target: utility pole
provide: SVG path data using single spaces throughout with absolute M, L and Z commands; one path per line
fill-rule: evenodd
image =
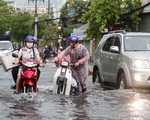
M 68 43 L 69 34 L 67 32 L 66 35 L 66 46 L 67 48 L 69 44 Z M 66 12 L 67 16 L 68 14 L 68 0 L 66 0 L 67 5 L 66 3 L 67 14 Z M 65 25 L 66 23 L 66 29 L 68 29 L 67 20 L 66 21 Z
M 48 19 L 50 19 L 50 0 L 48 0 Z M 47 22 L 48 26 L 50 22 L 48 20 Z
M 37 20 L 38 22 L 37 13 L 37 0 L 35 0 L 35 34 L 34 35 L 37 40 Z
M 37 39 L 37 23 L 38 25 L 37 21 L 38 23 L 37 14 L 37 0 L 35 0 L 35 25 L 34 37 Z M 34 0 L 28 0 L 28 2 L 29 4 L 29 1 L 32 1 L 33 3 Z M 37 49 L 38 47 L 38 42 L 37 44 Z
M 38 39 L 37 30 L 38 18 L 38 13 L 37 15 L 38 10 L 37 12 L 38 6 L 37 4 L 38 0 L 35 0 L 35 24 L 34 36 L 37 40 Z M 33 2 L 34 0 L 28 0 L 28 2 L 31 1 Z M 38 47 L 38 41 L 37 43 L 37 49 Z M 43 0 L 42 0 L 43 2 L 45 1 Z
M 48 20 L 50 17 L 50 0 L 48 0 Z
M 34 36 L 37 40 L 38 39 L 37 30 L 37 26 L 38 22 L 37 24 L 38 20 L 38 16 L 37 11 L 38 13 L 37 8 L 38 10 L 38 5 L 37 4 L 38 0 L 35 0 L 35 24 Z M 33 2 L 34 0 L 28 0 L 28 2 L 31 1 Z M 38 44 L 37 42 L 37 46 L 38 48 Z M 45 1 L 43 0 L 42 0 L 43 2 Z

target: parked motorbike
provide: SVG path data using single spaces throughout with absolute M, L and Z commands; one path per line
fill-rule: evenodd
M 78 89 L 76 80 L 72 77 L 72 71 L 70 70 L 70 66 L 73 64 L 71 64 L 68 62 L 67 62 L 65 58 L 62 58 L 59 62 L 59 66 L 54 76 L 53 81 L 53 94 L 59 94 L 66 95 L 70 95 L 79 91 L 77 91 Z
M 21 60 L 19 65 L 22 69 L 21 73 L 20 88 L 19 86 L 20 90 L 19 93 L 29 93 L 36 92 L 37 90 L 37 79 L 38 75 L 37 77 L 37 72 L 35 68 L 38 68 L 39 66 L 39 62 L 36 62 L 32 60 Z M 17 55 L 13 54 L 12 53 L 13 57 L 17 57 L 15 56 Z

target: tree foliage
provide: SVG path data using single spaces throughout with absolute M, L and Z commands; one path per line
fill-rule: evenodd
M 38 25 L 38 38 L 43 38 L 44 34 L 45 34 L 44 30 L 48 28 L 46 27 L 49 27 L 48 23 L 49 25 L 49 22 L 45 22 L 47 21 L 43 22 L 39 22 Z M 45 14 L 42 15 L 38 17 L 38 21 L 44 20 L 47 19 L 47 15 Z
M 35 26 L 35 17 L 31 14 L 27 12 L 19 12 L 15 14 L 14 15 L 11 20 L 11 28 L 10 35 L 19 42 L 20 41 L 21 41 L 28 35 L 34 35 L 35 28 L 34 24 Z M 44 33 L 43 29 L 46 29 L 47 25 L 47 23 L 45 22 L 41 22 L 43 23 L 38 23 L 38 36 L 36 37 L 41 38 L 42 38 L 42 37 Z M 45 19 L 45 15 L 41 15 L 43 16 L 39 16 L 38 19 L 38 20 L 42 20 Z
M 64 33 L 68 33 L 70 34 L 72 32 L 73 28 L 77 27 L 78 25 L 83 24 L 79 21 L 78 21 L 80 17 L 81 19 L 82 14 L 87 12 L 88 11 L 88 7 L 90 4 L 88 3 L 91 3 L 83 0 L 68 0 L 68 2 L 62 7 L 61 14 L 61 18 L 65 19 L 65 20 L 61 22 L 65 22 L 64 21 L 66 22 L 62 25 L 64 29 L 63 30 Z M 70 12 L 72 9 L 72 14 L 69 14 L 69 10 Z M 65 29 L 64 27 L 65 25 Z
M 40 45 L 38 46 L 43 46 L 48 45 L 46 46 L 51 46 L 51 43 L 54 43 L 56 46 L 58 42 L 58 30 L 57 26 L 53 25 L 54 24 L 50 24 L 44 29 L 43 30 L 43 39 L 40 39 L 39 43 Z
M 13 11 L 13 9 L 7 5 L 4 1 L 5 0 L 0 0 L 0 35 L 4 35 L 6 31 L 8 31 L 10 28 L 9 22 L 11 15 Z
M 57 26 L 52 24 L 52 21 L 50 25 L 49 23 L 49 26 L 45 27 L 47 28 L 43 30 L 44 35 L 43 33 L 44 36 L 44 39 L 50 41 L 54 40 L 58 40 L 58 33 L 57 35 L 58 30 Z
M 4 35 L 6 31 L 10 31 L 11 38 L 16 42 L 16 41 L 20 43 L 21 42 L 22 42 L 27 35 L 34 35 L 35 29 L 35 15 L 32 14 L 28 12 L 15 12 L 13 7 L 8 6 L 6 2 L 3 1 L 5 0 L 0 0 L 0 29 L 0 35 Z M 58 34 L 56 29 L 53 28 L 54 24 L 54 21 L 48 22 L 46 21 L 47 17 L 47 14 L 42 14 L 44 15 L 38 15 L 38 21 L 44 21 L 42 22 L 38 22 L 37 25 L 37 38 L 40 39 L 42 38 L 47 39 L 54 39 L 58 38 Z M 42 36 L 46 36 L 45 38 Z
M 103 28 L 108 28 L 109 31 L 111 27 L 119 29 L 125 29 L 128 31 L 134 30 L 136 26 L 140 20 L 139 15 L 140 11 L 137 11 L 131 14 L 129 14 L 127 13 L 141 6 L 140 0 L 111 0 L 111 3 L 110 0 L 91 0 L 91 5 L 89 8 L 89 12 L 83 15 L 80 21 L 84 23 L 89 23 L 89 26 L 86 32 L 87 33 L 87 37 L 92 39 L 94 38 L 99 39 L 101 36 L 101 31 L 105 29 Z
M 21 41 L 28 35 L 34 35 L 34 27 L 33 25 L 34 21 L 34 17 L 30 14 L 27 12 L 21 13 L 23 12 L 19 12 L 17 13 L 12 17 L 11 22 L 11 28 L 10 35 L 19 42 L 20 41 Z

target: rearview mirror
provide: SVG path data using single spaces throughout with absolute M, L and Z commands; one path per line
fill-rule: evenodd
M 17 58 L 18 58 L 18 54 L 14 53 L 12 53 L 12 57 Z
M 119 49 L 118 46 L 111 46 L 110 48 L 110 52 L 117 53 L 119 53 Z

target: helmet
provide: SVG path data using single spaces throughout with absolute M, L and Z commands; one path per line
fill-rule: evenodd
M 45 46 L 45 48 L 48 48 L 48 46 Z
M 77 36 L 70 36 L 68 39 L 69 42 L 73 42 L 78 43 L 78 41 L 79 41 Z
M 25 41 L 37 42 L 36 38 L 30 35 L 28 35 L 25 39 Z
M 58 48 L 61 50 L 64 48 L 61 46 Z
M 37 40 L 33 35 L 34 42 L 37 42 Z

